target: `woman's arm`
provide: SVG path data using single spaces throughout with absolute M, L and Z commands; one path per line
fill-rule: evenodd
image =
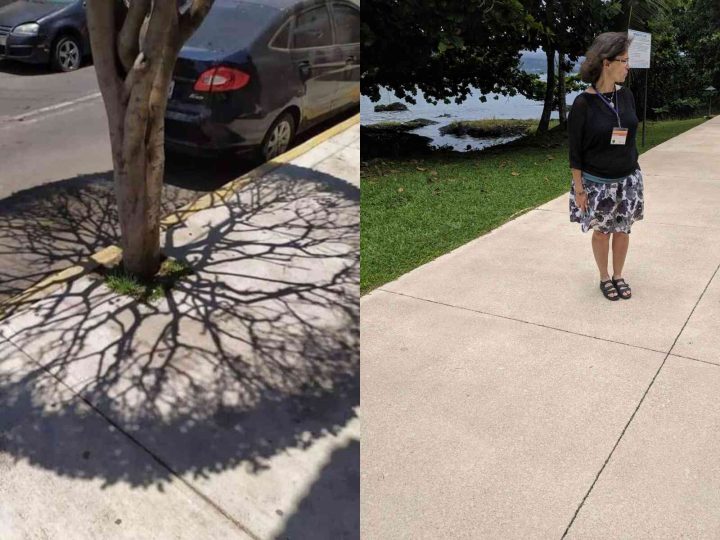
M 568 120 L 569 160 L 575 192 L 578 204 L 584 212 L 586 208 L 586 199 L 583 198 L 584 193 L 584 189 L 582 181 L 582 168 L 583 164 L 582 147 L 583 135 L 587 110 L 587 104 L 584 97 L 578 96 L 573 103 Z
M 582 170 L 575 168 L 571 168 L 572 173 L 572 177 L 576 193 L 580 193 L 584 191 L 582 180 Z
M 583 144 L 584 132 L 587 110 L 587 104 L 583 95 L 579 95 L 574 101 L 569 114 L 567 130 L 568 131 L 569 163 L 570 167 L 573 171 L 573 178 L 575 181 L 575 174 L 574 170 L 581 171 L 583 167 Z

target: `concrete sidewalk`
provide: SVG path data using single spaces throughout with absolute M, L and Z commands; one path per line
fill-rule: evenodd
M 646 218 L 634 226 L 625 275 L 634 292 L 631 301 L 609 302 L 601 296 L 589 236 L 569 221 L 566 194 L 375 291 L 361 299 L 363 436 L 361 487 L 363 538 L 654 538 L 720 538 L 720 418 L 717 401 L 720 390 L 720 146 L 720 116 L 641 155 L 646 197 Z
M 216 201 L 163 234 L 164 253 L 189 263 L 194 273 L 157 304 L 147 306 L 110 292 L 96 274 L 76 279 L 0 322 L 0 537 L 4 540 L 32 538 L 70 539 L 359 538 L 359 125 L 355 125 L 245 186 L 231 197 Z

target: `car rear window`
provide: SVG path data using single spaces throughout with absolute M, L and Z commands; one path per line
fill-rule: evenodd
M 267 29 L 267 27 L 280 12 L 275 8 L 261 5 L 230 0 L 216 0 L 206 18 L 196 32 L 191 36 L 186 45 L 196 48 L 222 52 L 227 52 L 241 49 L 248 46 Z

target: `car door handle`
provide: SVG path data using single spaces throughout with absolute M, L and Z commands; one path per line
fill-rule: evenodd
M 311 65 L 309 61 L 302 61 L 298 63 L 298 68 L 303 82 L 310 78 L 311 76 L 312 69 Z
M 356 57 L 354 56 L 349 56 L 346 60 L 346 64 L 352 64 L 356 63 Z

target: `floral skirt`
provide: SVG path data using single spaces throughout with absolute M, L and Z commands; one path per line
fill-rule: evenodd
M 593 182 L 583 179 L 584 186 L 588 197 L 588 211 L 584 214 L 576 204 L 574 183 L 571 182 L 570 198 L 569 202 L 570 212 L 570 221 L 580 223 L 583 233 L 591 229 L 604 233 L 630 233 L 634 221 L 643 219 L 644 204 L 642 172 L 638 169 L 620 181 L 609 184 Z

